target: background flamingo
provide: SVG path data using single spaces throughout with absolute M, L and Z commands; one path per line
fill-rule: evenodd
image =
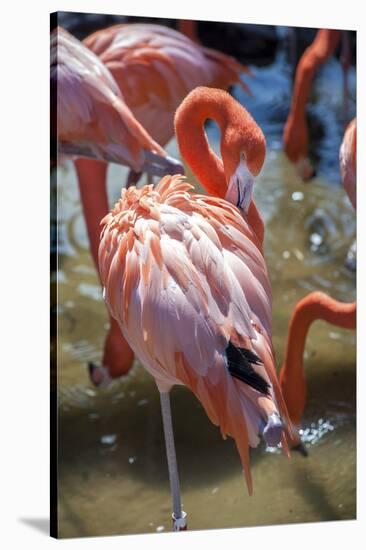
M 160 145 L 165 146 L 174 134 L 173 117 L 177 108 L 189 91 L 199 85 L 207 85 L 226 89 L 237 82 L 248 92 L 246 84 L 241 80 L 241 72 L 249 73 L 248 69 L 233 58 L 217 51 L 200 46 L 179 32 L 162 26 L 149 24 L 121 24 L 95 32 L 84 40 L 84 44 L 98 55 L 107 68 L 111 71 L 127 104 L 131 109 L 136 118 Z M 85 216 L 89 225 L 89 234 L 93 256 L 98 246 L 99 229 L 96 225 L 95 211 L 88 212 L 91 201 L 99 204 L 98 217 L 108 213 L 106 193 L 106 166 L 97 166 L 85 160 L 79 160 L 77 166 L 78 175 Z M 117 326 L 113 322 L 107 338 L 102 367 L 90 363 L 91 380 L 96 384 L 125 374 L 132 364 L 133 358 L 132 352 L 125 347 L 120 349 L 120 340 Z M 137 183 L 141 175 L 141 170 L 131 169 L 127 184 Z M 253 203 L 251 213 L 257 226 L 262 223 Z M 93 181 L 94 196 L 89 200 L 87 194 Z
M 112 75 L 99 59 L 79 41 L 59 26 L 51 34 L 51 86 L 53 91 L 57 92 L 57 123 L 58 145 L 60 153 L 82 156 L 130 166 L 135 170 L 145 170 L 152 175 L 163 175 L 168 171 L 182 171 L 182 165 L 168 156 L 159 144 L 155 142 L 134 117 L 124 101 Z
M 300 427 L 303 413 L 306 402 L 306 383 L 303 362 L 303 357 L 307 334 L 313 322 L 317 320 L 323 320 L 335 326 L 356 330 L 356 302 L 348 304 L 337 301 L 322 292 L 312 292 L 297 303 L 290 320 L 284 363 L 280 372 L 280 380 L 281 386 L 291 420 L 296 428 Z M 340 168 L 344 187 L 355 209 L 356 206 L 356 118 L 347 127 L 340 150 Z M 298 447 L 302 452 L 305 452 L 297 432 L 292 441 L 293 445 Z
M 173 117 L 176 109 L 188 93 L 197 86 L 203 85 L 225 89 L 234 84 L 239 84 L 244 90 L 249 91 L 247 85 L 241 80 L 241 73 L 249 73 L 248 69 L 233 58 L 218 51 L 200 46 L 179 32 L 163 26 L 148 24 L 121 24 L 97 31 L 84 40 L 84 44 L 100 57 L 104 64 L 109 68 L 117 83 L 127 104 L 141 124 L 160 145 L 165 146 L 174 135 Z
M 136 354 L 155 380 L 160 392 L 173 504 L 174 529 L 185 528 L 185 515 L 182 511 L 171 421 L 169 391 L 174 384 L 183 384 L 189 387 L 202 403 L 211 421 L 219 426 L 224 437 L 228 434 L 234 438 L 240 455 L 250 494 L 252 486 L 249 464 L 249 446 L 256 447 L 261 433 L 269 445 L 281 443 L 287 449 L 283 420 L 287 425 L 287 414 L 277 380 L 271 338 L 271 290 L 264 258 L 258 246 L 258 237 L 246 219 L 251 199 L 254 176 L 260 172 L 265 156 L 265 139 L 260 129 L 245 109 L 223 91 L 201 87 L 190 93 L 178 109 L 175 120 L 177 138 L 182 155 L 208 192 L 217 197 L 191 194 L 192 186 L 184 181 L 181 176 L 164 177 L 155 189 L 150 185 L 138 190 L 134 187 L 122 190 L 121 198 L 103 221 L 104 226 L 99 251 L 100 274 L 105 290 L 105 299 L 113 316 L 118 320 L 122 332 Z M 220 125 L 222 161 L 210 150 L 203 129 L 203 121 L 211 117 Z M 218 198 L 226 196 L 235 205 Z
M 168 156 L 159 144 L 155 142 L 137 120 L 127 106 L 113 77 L 97 56 L 66 31 L 58 27 L 51 34 L 51 87 L 57 94 L 57 137 L 59 151 L 63 154 L 91 157 L 130 166 L 134 171 L 144 170 L 153 175 L 182 172 L 183 168 L 181 164 Z M 81 158 L 75 161 L 78 177 L 80 192 L 93 258 L 97 266 L 100 221 L 108 210 L 108 203 L 104 181 L 100 186 L 100 182 L 105 172 L 106 163 Z M 119 338 L 117 351 L 116 346 L 116 333 L 119 337 L 118 326 L 111 319 L 111 327 L 106 339 L 103 360 L 113 371 L 113 359 L 118 351 L 120 369 L 128 369 L 133 360 L 133 356 L 128 346 Z
M 315 72 L 335 51 L 342 37 L 342 31 L 336 30 L 320 29 L 317 33 L 313 43 L 306 49 L 297 66 L 290 110 L 284 129 L 283 136 L 284 150 L 290 161 L 296 165 L 297 172 L 303 180 L 307 180 L 314 176 L 314 169 L 308 157 L 309 142 L 306 114 L 306 105 L 308 101 Z M 343 32 L 343 53 L 341 58 L 344 74 L 344 120 L 347 121 L 347 73 L 349 65 L 350 51 L 348 32 Z

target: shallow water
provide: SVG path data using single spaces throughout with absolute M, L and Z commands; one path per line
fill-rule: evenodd
M 103 390 L 92 388 L 85 365 L 90 361 L 100 361 L 107 320 L 97 276 L 89 251 L 73 165 L 68 162 L 58 172 L 58 304 L 59 472 L 59 536 L 66 537 L 170 531 L 171 504 L 158 393 L 153 380 L 137 361 L 128 377 Z M 189 529 L 203 529 L 355 518 L 356 511 L 355 333 L 318 322 L 311 330 L 307 342 L 305 360 L 309 396 L 305 412 L 303 439 L 309 451 L 307 459 L 294 452 L 289 460 L 278 452 L 261 446 L 250 454 L 255 495 L 248 496 L 237 453 L 232 439 L 222 440 L 218 429 L 210 423 L 200 404 L 188 390 L 179 386 L 172 391 L 172 407 L 184 510 L 189 514 Z M 255 74 L 250 83 L 253 94 L 250 98 L 235 87 L 233 93 L 253 114 L 267 137 L 268 151 L 265 166 L 256 184 L 255 197 L 266 222 L 265 252 L 273 290 L 273 327 L 278 366 L 282 360 L 289 316 L 295 303 L 309 291 L 320 288 L 341 301 L 355 300 L 355 276 L 343 266 L 344 257 L 355 233 L 355 215 L 340 184 L 338 165 L 338 150 L 342 135 L 341 102 L 341 71 L 338 61 L 331 61 L 321 72 L 314 88 L 310 116 L 324 124 L 324 135 L 315 141 L 318 177 L 306 185 L 300 182 L 281 150 L 281 134 L 290 98 L 290 69 L 281 51 L 270 67 L 254 68 Z M 108 184 L 111 203 L 117 200 L 127 171 L 111 165 Z M 218 148 L 218 131 L 213 123 L 207 129 L 211 145 Z M 168 147 L 169 153 L 178 155 L 174 141 Z M 355 75 L 351 73 L 351 84 L 353 91 Z

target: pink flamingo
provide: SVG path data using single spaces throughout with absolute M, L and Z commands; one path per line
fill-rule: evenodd
M 298 433 L 306 402 L 306 384 L 303 361 L 303 356 L 307 334 L 313 322 L 317 320 L 322 320 L 339 327 L 350 329 L 356 329 L 356 303 L 343 303 L 333 299 L 324 293 L 315 291 L 309 294 L 298 302 L 292 314 L 290 321 L 284 362 L 280 372 L 280 380 L 281 386 L 291 420 L 296 429 L 290 443 L 304 454 L 306 453 Z M 356 118 L 347 127 L 340 150 L 340 168 L 345 189 L 354 207 L 356 207 Z
M 176 135 L 182 156 L 211 196 L 192 193 L 193 187 L 180 176 L 165 176 L 154 190 L 151 184 L 139 190 L 134 187 L 122 190 L 121 198 L 104 220 L 99 251 L 99 265 L 105 300 L 113 317 L 117 320 L 124 336 L 137 356 L 155 380 L 160 394 L 172 495 L 174 530 L 180 530 L 186 527 L 186 516 L 182 510 L 170 410 L 169 391 L 174 384 L 187 385 L 202 403 L 211 421 L 220 427 L 223 436 L 230 435 L 235 439 L 250 495 L 253 490 L 249 462 L 249 447 L 257 447 L 261 434 L 269 445 L 277 445 L 280 441 L 287 451 L 285 425 L 289 426 L 286 409 L 277 380 L 271 334 L 271 292 L 269 278 L 257 235 L 247 219 L 255 176 L 260 172 L 265 156 L 265 139 L 261 130 L 246 110 L 224 91 L 200 87 L 189 94 L 178 109 L 175 118 Z M 203 128 L 206 118 L 214 119 L 220 127 L 222 162 L 210 149 Z
M 108 203 L 104 180 L 106 164 L 95 159 L 122 164 L 130 167 L 137 172 L 143 170 L 153 175 L 163 175 L 169 173 L 182 173 L 183 169 L 182 164 L 168 156 L 159 144 L 154 141 L 134 116 L 124 101 L 120 91 L 111 73 L 98 57 L 65 30 L 58 28 L 51 33 L 51 89 L 57 91 L 57 130 L 58 149 L 60 153 L 82 157 L 75 161 L 80 186 L 80 190 L 93 259 L 98 266 L 98 241 L 96 237 L 100 232 L 100 221 L 108 210 Z M 133 355 L 129 347 L 120 337 L 118 325 L 111 318 L 111 326 L 105 342 L 103 364 L 109 365 L 112 370 L 115 365 L 113 360 L 117 352 L 120 361 L 118 367 L 123 370 L 127 370 L 133 360 Z M 94 173 L 94 177 L 90 177 L 90 170 Z
M 202 47 L 177 31 L 163 26 L 148 24 L 121 24 L 95 32 L 84 40 L 84 44 L 100 57 L 115 79 L 126 102 L 137 119 L 148 132 L 161 146 L 165 146 L 174 135 L 173 117 L 176 109 L 188 93 L 197 86 L 204 85 L 226 89 L 231 85 L 237 83 L 248 91 L 246 84 L 241 80 L 240 73 L 244 72 L 249 73 L 248 69 L 229 56 L 214 50 Z M 89 229 L 89 235 L 92 251 L 96 251 L 99 243 L 99 230 L 94 213 L 88 214 L 90 200 L 88 201 L 90 185 L 92 181 L 95 195 L 92 200 L 100 205 L 98 220 L 108 212 L 106 196 L 106 165 L 99 165 L 83 159 L 78 161 L 77 168 L 83 206 Z M 113 322 L 106 343 L 102 366 L 90 364 L 90 374 L 92 382 L 97 384 L 125 374 L 132 364 L 133 354 L 124 346 L 120 349 L 120 340 L 117 327 Z M 135 170 L 132 166 L 127 185 L 136 184 L 141 175 L 141 170 Z M 252 221 L 258 226 L 262 222 L 253 202 L 251 209 Z

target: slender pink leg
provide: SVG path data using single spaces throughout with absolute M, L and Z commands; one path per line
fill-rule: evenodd
M 101 228 L 100 221 L 109 211 L 106 183 L 107 164 L 103 162 L 80 158 L 75 161 L 75 165 L 78 177 L 79 187 L 81 199 L 90 245 L 92 257 L 99 273 L 98 264 L 98 252 Z M 110 328 L 105 340 L 103 359 L 103 365 L 108 371 L 110 377 L 115 378 L 127 373 L 132 366 L 134 355 L 132 351 L 123 336 L 116 321 L 110 317 Z
M 173 531 L 182 531 L 187 529 L 187 514 L 182 509 L 180 490 L 180 486 L 178 472 L 174 439 L 169 392 L 160 392 L 161 409 L 162 415 L 167 457 L 169 476 L 173 507 L 173 512 L 172 516 L 173 522 Z

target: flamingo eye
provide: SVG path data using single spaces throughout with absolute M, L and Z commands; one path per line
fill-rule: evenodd
M 240 156 L 241 160 L 246 161 L 246 156 L 244 152 L 241 152 Z

